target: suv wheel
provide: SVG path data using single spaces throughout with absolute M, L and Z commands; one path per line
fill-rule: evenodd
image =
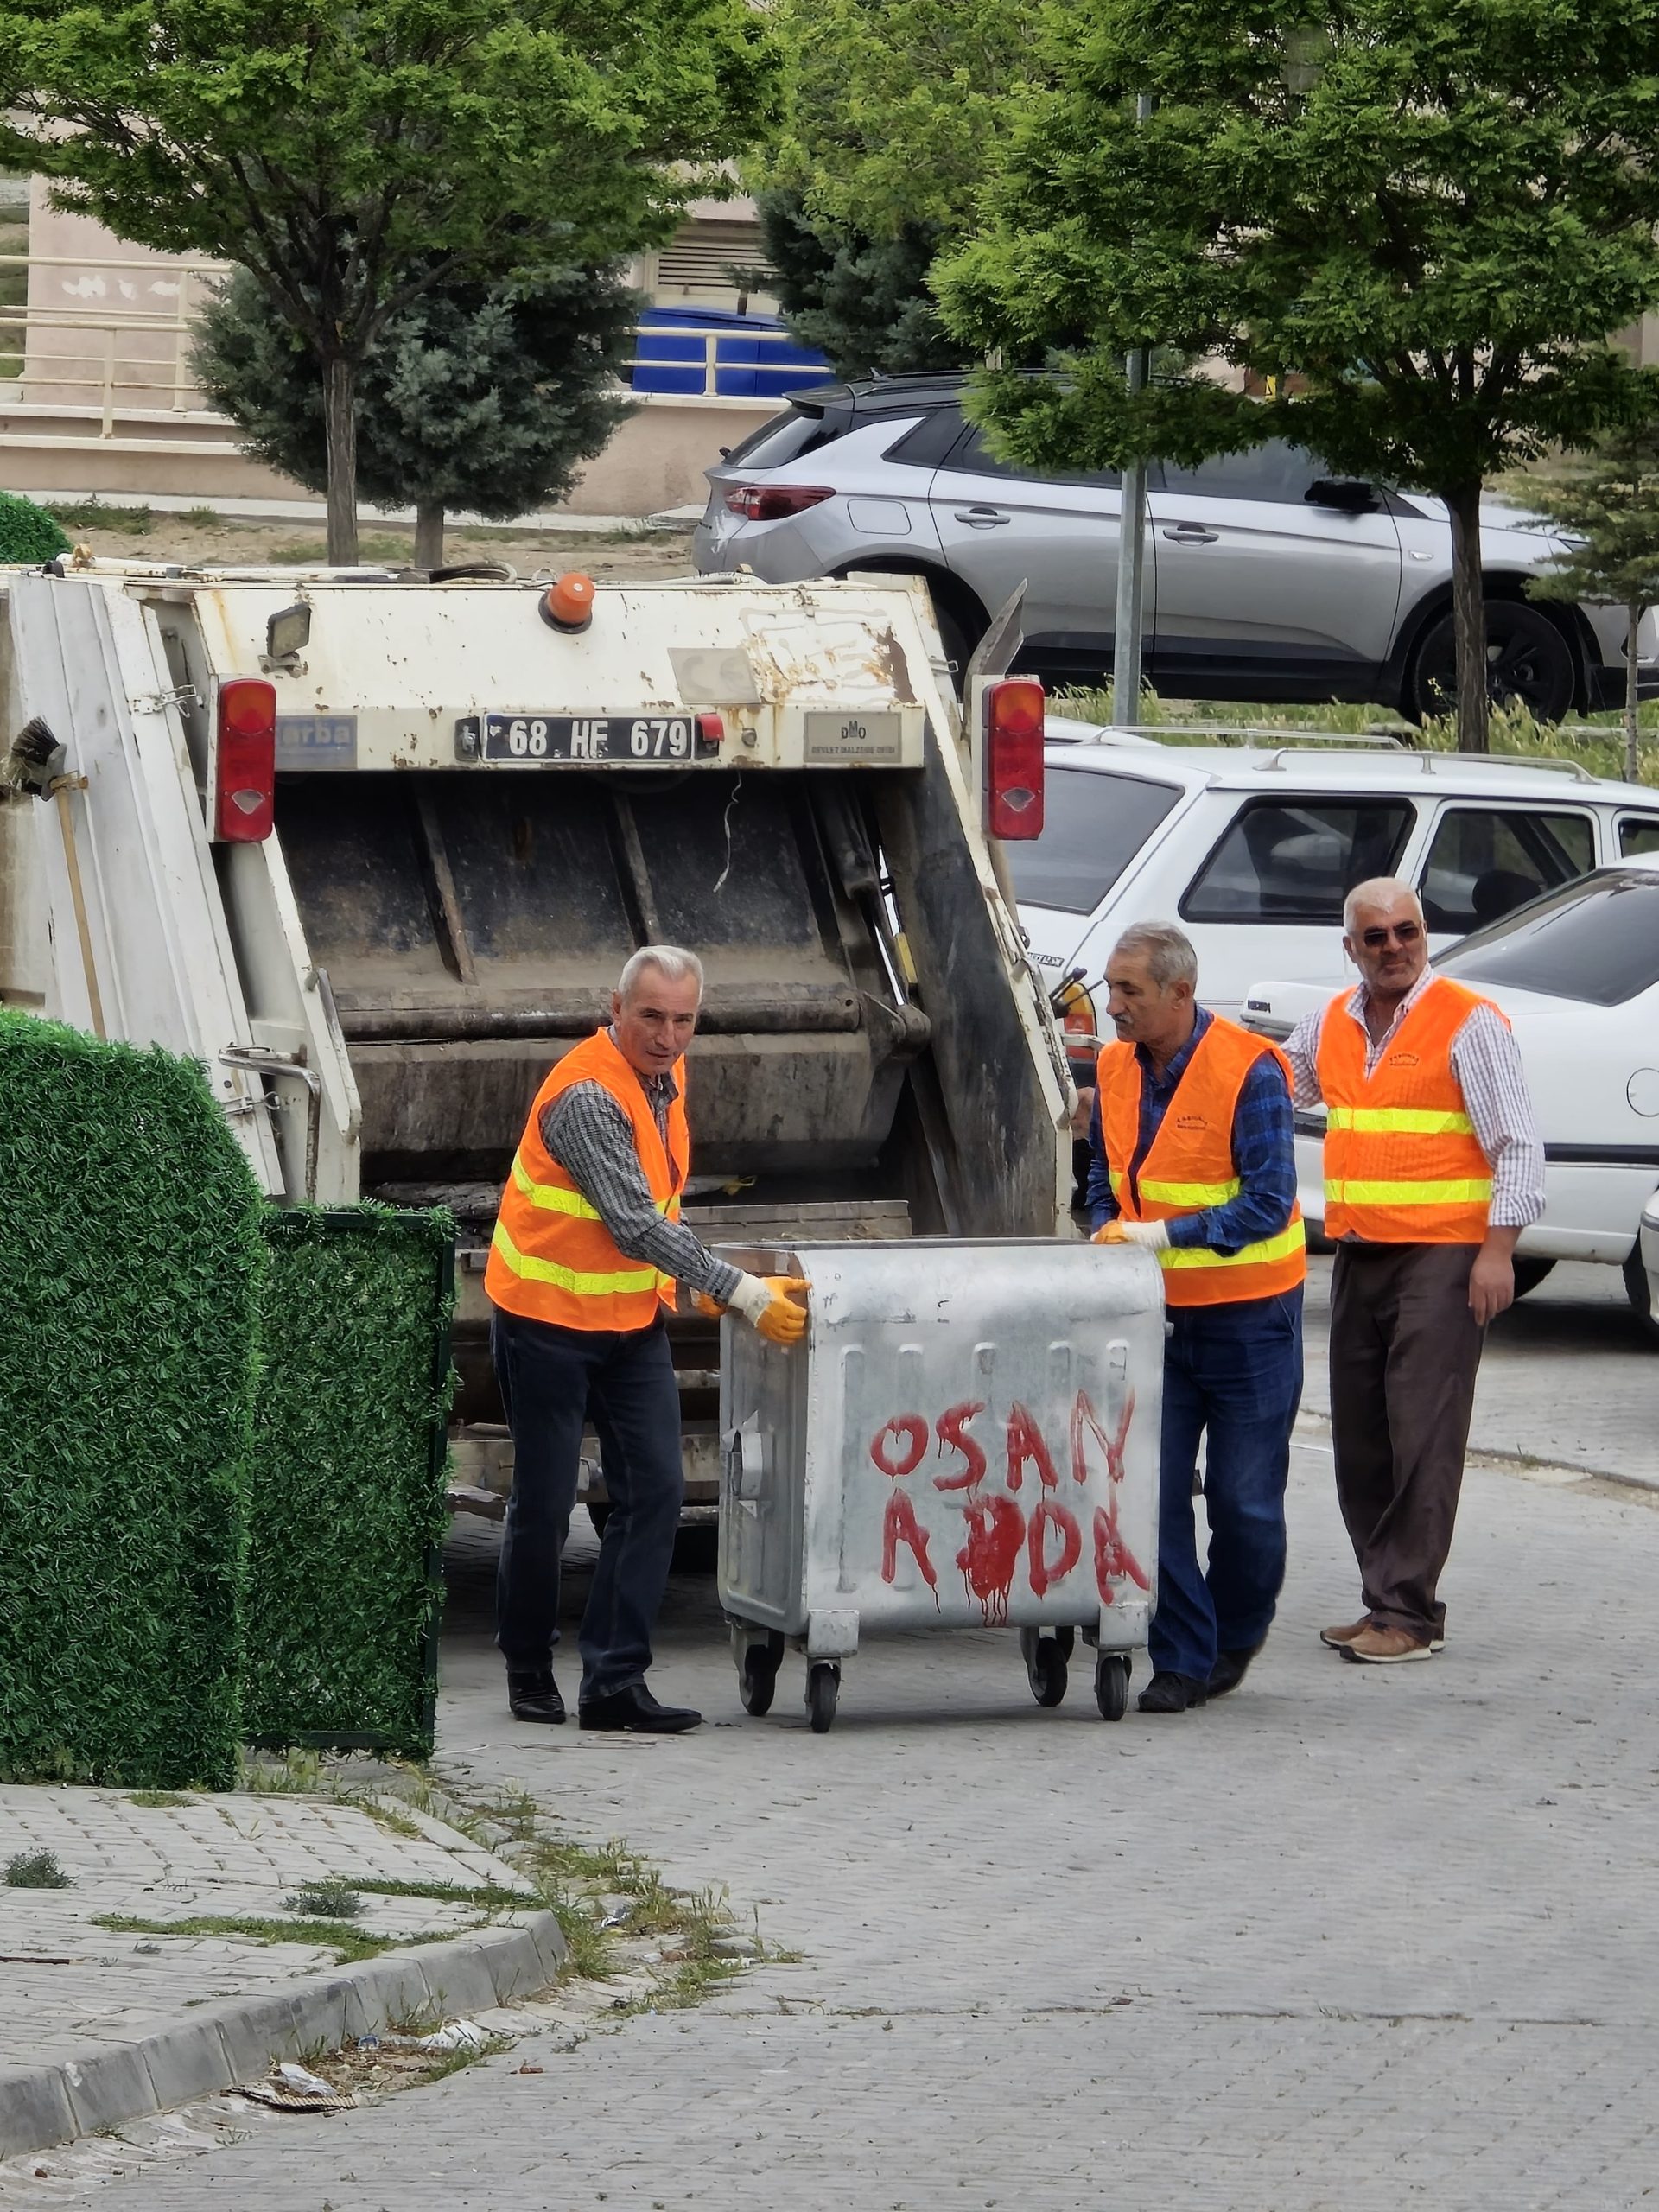
M 1576 671 L 1572 649 L 1558 627 L 1537 609 L 1517 601 L 1491 601 L 1486 607 L 1488 696 L 1496 707 L 1525 705 L 1538 721 L 1558 722 L 1572 704 L 1576 687 Z M 1416 721 L 1456 712 L 1455 621 L 1449 611 L 1429 626 L 1413 656 L 1402 699 L 1403 712 Z

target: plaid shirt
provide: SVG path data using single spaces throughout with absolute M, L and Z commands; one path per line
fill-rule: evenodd
M 625 1255 L 672 1276 L 689 1292 L 703 1292 L 724 1304 L 741 1281 L 738 1269 L 711 1254 L 689 1227 L 658 1215 L 636 1148 L 632 1127 L 626 1112 L 602 1084 L 588 1081 L 573 1084 L 543 1109 L 539 1130 L 548 1152 L 594 1208 L 612 1241 Z M 640 1079 L 666 1147 L 669 1106 L 679 1092 L 671 1074 Z
M 1227 1255 L 1280 1233 L 1290 1221 L 1297 1192 L 1292 1101 L 1282 1070 L 1273 1055 L 1264 1053 L 1246 1075 L 1236 1106 L 1231 1141 L 1235 1170 L 1242 1185 L 1238 1194 L 1221 1205 L 1169 1220 L 1167 1226 L 1172 1247 L 1210 1249 Z M 1143 1047 L 1135 1046 L 1141 1077 L 1139 1134 L 1129 1174 L 1137 1177 L 1199 1041 L 1214 1017 L 1200 1007 L 1192 1037 L 1158 1077 Z M 1091 1229 L 1097 1229 L 1119 1214 L 1104 1149 L 1098 1093 L 1090 1126 L 1091 1160 L 1086 1195 Z

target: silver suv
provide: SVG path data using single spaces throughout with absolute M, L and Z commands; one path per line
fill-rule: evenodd
M 1023 579 L 1027 644 L 1021 663 L 1054 681 L 1096 681 L 1110 668 L 1119 534 L 1120 481 L 1114 472 L 1044 476 L 997 461 L 963 413 L 958 378 L 905 378 L 807 390 L 707 473 L 712 496 L 693 540 L 696 567 L 704 574 L 747 568 L 779 583 L 863 569 L 920 575 L 930 582 L 947 654 L 960 667 L 993 613 Z M 1190 469 L 1155 463 L 1150 472 L 1146 656 L 1147 680 L 1166 696 L 1198 699 L 1376 702 L 1415 717 L 1443 709 L 1453 688 L 1450 529 L 1443 505 L 1431 499 L 1336 477 L 1310 453 L 1278 442 Z M 1482 527 L 1493 698 L 1527 703 L 1541 720 L 1620 702 L 1624 695 L 1624 613 L 1616 608 L 1529 603 L 1523 586 L 1558 543 L 1493 501 Z M 1659 695 L 1659 618 L 1649 613 L 1640 631 L 1642 696 Z

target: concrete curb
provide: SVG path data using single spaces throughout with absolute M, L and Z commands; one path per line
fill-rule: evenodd
M 292 1990 L 193 2008 L 190 2018 L 147 2033 L 89 2045 L 83 2057 L 32 2067 L 0 2067 L 0 2158 L 38 2151 L 257 2079 L 275 2062 L 338 2048 L 346 2037 L 369 2035 L 393 2022 L 429 2010 L 447 2019 L 531 1995 L 558 1978 L 568 1948 L 554 1913 L 537 1910 L 461 1937 L 391 1950 L 326 1976 L 299 1980 Z
M 1552 1483 L 1603 1481 L 1650 1495 L 1659 1491 L 1659 1478 L 1634 1471 L 1590 1466 L 1575 1461 L 1544 1459 L 1539 1456 L 1471 1444 L 1465 1452 L 1465 1465 L 1482 1470 L 1510 1473 L 1520 1478 Z M 1297 1429 L 1305 1422 L 1318 1428 L 1318 1436 L 1293 1433 L 1293 1441 L 1329 1452 L 1331 1416 L 1306 1408 L 1298 1413 Z

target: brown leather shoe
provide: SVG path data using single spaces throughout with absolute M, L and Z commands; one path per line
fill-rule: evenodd
M 1338 1650 L 1344 1649 L 1371 1627 L 1370 1615 L 1367 1614 L 1349 1625 L 1327 1627 L 1319 1632 L 1319 1641 L 1329 1648 Z
M 1368 1626 L 1343 1648 L 1348 1659 L 1368 1663 L 1392 1664 L 1430 1658 L 1433 1655 L 1432 1642 L 1402 1628 Z

